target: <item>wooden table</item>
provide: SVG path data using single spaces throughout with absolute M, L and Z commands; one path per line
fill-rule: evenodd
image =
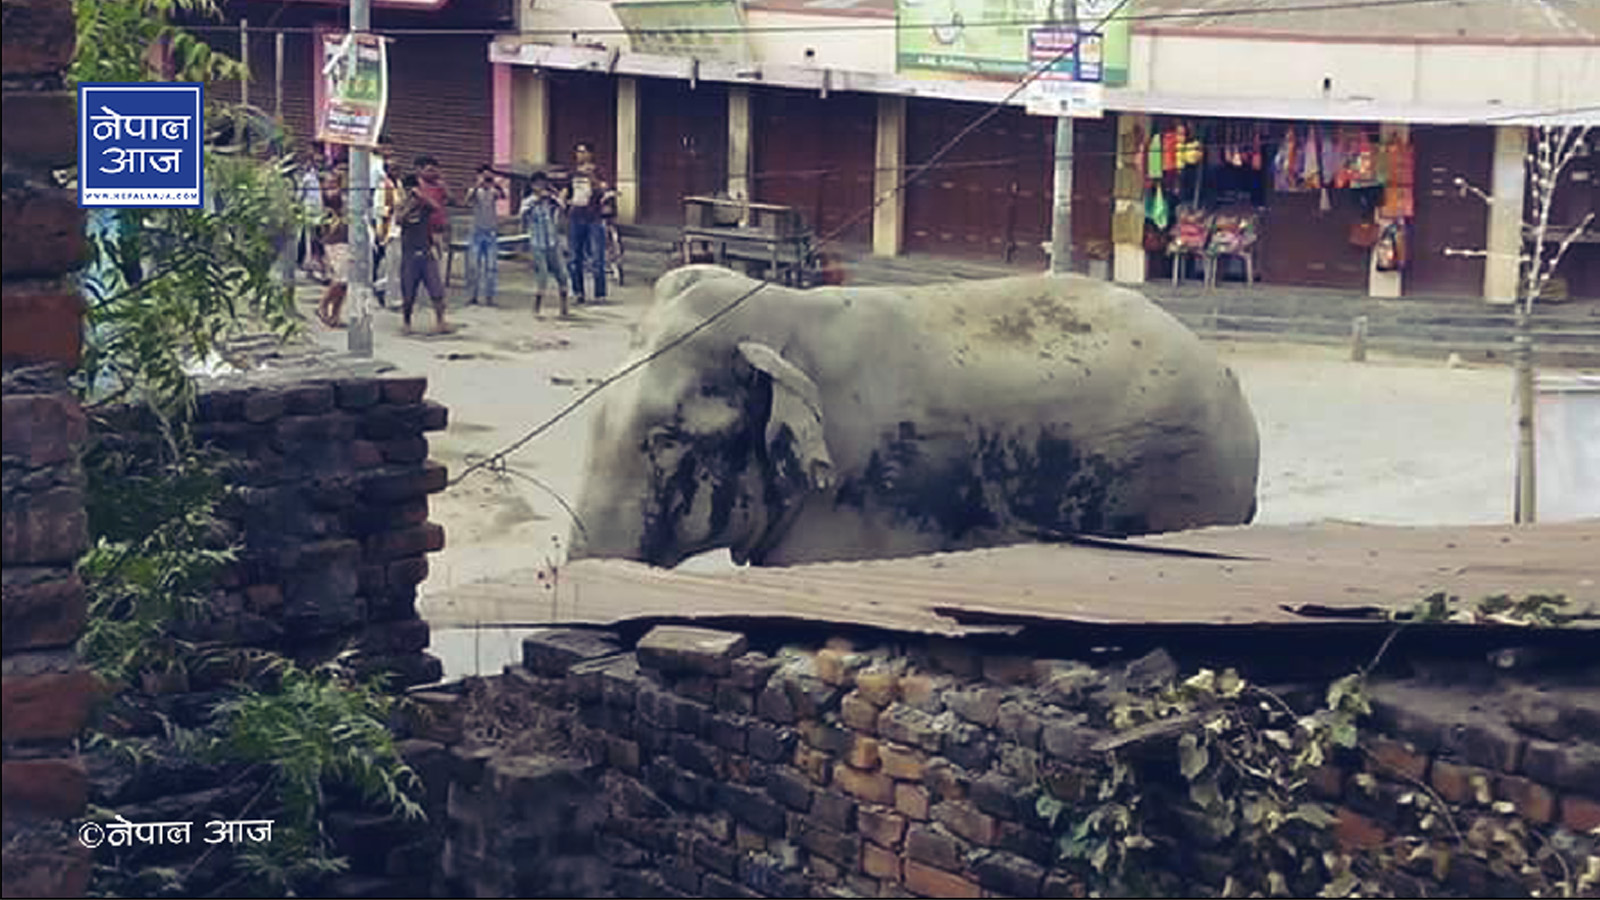
M 812 280 L 816 269 L 816 255 L 812 245 L 813 234 L 793 207 L 708 197 L 685 197 L 685 224 L 681 243 L 682 261 L 686 264 L 693 261 L 697 245 L 703 245 L 718 265 L 725 265 L 730 258 L 767 263 L 770 278 L 803 287 Z

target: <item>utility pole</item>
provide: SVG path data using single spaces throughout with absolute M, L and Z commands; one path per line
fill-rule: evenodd
M 1073 263 L 1072 226 L 1073 155 L 1075 130 L 1072 116 L 1063 114 L 1056 117 L 1053 192 L 1053 216 L 1051 250 L 1051 275 L 1061 275 L 1071 272 Z M 1066 27 L 1075 30 L 1077 26 L 1077 0 L 1066 0 Z M 1074 43 L 1074 59 L 1079 50 Z
M 360 144 L 350 147 L 347 209 L 349 217 L 350 243 L 349 301 L 351 305 L 351 320 L 348 332 L 348 352 L 354 356 L 369 357 L 373 356 L 372 270 L 372 237 L 369 223 L 373 192 L 370 151 Z M 351 52 L 360 53 L 356 41 L 370 29 L 370 0 L 350 0 L 350 16 L 352 37 Z M 315 47 L 313 52 L 320 53 L 321 47 Z

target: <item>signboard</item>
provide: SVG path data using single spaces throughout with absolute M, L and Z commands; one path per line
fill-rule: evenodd
M 78 88 L 78 172 L 80 207 L 120 207 L 199 208 L 202 204 L 204 159 L 203 152 L 203 86 L 197 83 L 154 84 L 132 83 L 79 83 Z
M 752 59 L 745 35 L 745 23 L 741 5 L 735 0 L 659 0 L 659 2 L 614 2 L 612 8 L 629 37 L 632 50 L 638 53 L 693 57 L 701 60 L 743 64 Z
M 897 69 L 972 75 L 983 77 L 1020 78 L 1029 71 L 1031 26 L 1067 19 L 1063 4 L 1072 0 L 897 0 Z M 1131 23 L 1125 18 L 1107 18 L 1115 12 L 1127 16 L 1126 10 L 1119 10 L 1117 0 L 1077 0 L 1077 20 L 1085 31 L 1084 78 L 1115 86 L 1127 83 Z M 1072 30 L 1059 26 L 1049 30 L 1068 35 Z
M 1058 117 L 1065 116 L 1080 118 L 1100 118 L 1103 114 L 1103 86 L 1098 84 L 1066 81 L 1040 81 L 1031 84 L 1025 94 L 1026 110 L 1029 114 Z
M 1029 31 L 1029 66 L 1038 74 L 1025 93 L 1027 112 L 1037 115 L 1100 118 L 1103 114 L 1103 89 L 1098 80 L 1104 69 L 1099 56 L 1102 46 L 1098 33 L 1065 28 L 1037 28 Z M 1082 78 L 1084 74 L 1093 75 L 1091 79 Z
M 386 39 L 370 34 L 326 33 L 322 35 L 323 56 L 319 75 L 320 89 L 317 94 L 321 101 L 317 117 L 317 139 L 329 143 L 375 147 L 384 125 L 387 99 Z

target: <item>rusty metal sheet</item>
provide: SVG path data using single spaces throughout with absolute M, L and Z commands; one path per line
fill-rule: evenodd
M 1600 601 L 1600 520 L 1567 524 L 1441 528 L 1392 527 L 1329 522 L 1300 526 L 1258 526 L 1208 529 L 1099 545 L 1036 544 L 890 560 L 740 570 L 714 574 L 668 571 L 617 560 L 585 560 L 563 566 L 553 591 L 530 574 L 456 588 L 428 600 L 428 618 L 435 623 L 553 621 L 605 624 L 648 616 L 710 617 L 715 616 L 788 617 L 929 633 L 962 634 L 970 631 L 940 610 L 1102 625 L 1306 625 L 1331 620 L 1301 614 L 1297 608 L 1404 610 L 1438 590 L 1472 600 L 1495 594 L 1561 594 L 1581 604 Z

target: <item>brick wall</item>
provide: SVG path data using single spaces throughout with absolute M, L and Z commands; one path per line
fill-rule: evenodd
M 67 832 L 67 823 L 84 809 L 87 779 L 73 744 L 87 715 L 95 685 L 70 648 L 84 624 L 84 596 L 72 566 L 87 541 L 78 446 L 84 437 L 84 418 L 63 377 L 78 360 L 81 302 L 67 278 L 83 256 L 83 218 L 72 193 L 53 186 L 50 169 L 75 161 L 74 104 L 60 77 L 74 51 L 74 21 L 69 0 L 4 0 L 0 102 L 3 106 L 3 198 L 0 207 L 0 271 L 3 276 L 0 354 L 3 358 L 3 459 L 3 543 L 0 547 L 3 660 L 0 665 L 0 720 L 3 724 L 3 861 L 0 890 L 6 896 L 81 896 L 89 871 L 88 857 Z
M 463 695 L 429 692 L 432 707 L 457 710 L 431 720 L 449 724 L 411 740 L 434 761 L 422 770 L 435 795 L 433 816 L 445 829 L 438 893 L 492 897 L 532 891 L 555 871 L 566 880 L 548 896 L 1083 896 L 1086 886 L 1054 861 L 1054 839 L 1034 810 L 1043 783 L 1062 793 L 1083 790 L 1110 697 L 1159 684 L 1179 671 L 1164 651 L 1106 666 L 979 654 L 959 643 L 938 640 L 909 649 L 791 648 L 774 655 L 748 651 L 743 634 L 661 627 L 629 651 L 607 633 L 550 629 L 527 640 L 523 663 L 493 681 L 504 705 L 527 701 L 549 711 L 571 742 L 570 752 L 528 751 L 471 738 L 475 729 L 462 726 Z M 1476 675 L 1439 684 L 1411 678 L 1377 685 L 1364 750 L 1320 771 L 1314 789 L 1338 811 L 1337 838 L 1349 849 L 1387 841 L 1416 811 L 1398 798 L 1426 783 L 1452 805 L 1463 832 L 1484 816 L 1537 826 L 1580 860 L 1593 851 L 1600 797 L 1600 698 L 1593 672 L 1568 683 L 1515 682 L 1481 668 Z M 1513 883 L 1460 852 L 1442 883 L 1420 874 L 1409 889 L 1447 896 L 1505 895 Z M 1285 689 L 1285 696 L 1320 697 L 1312 685 Z

